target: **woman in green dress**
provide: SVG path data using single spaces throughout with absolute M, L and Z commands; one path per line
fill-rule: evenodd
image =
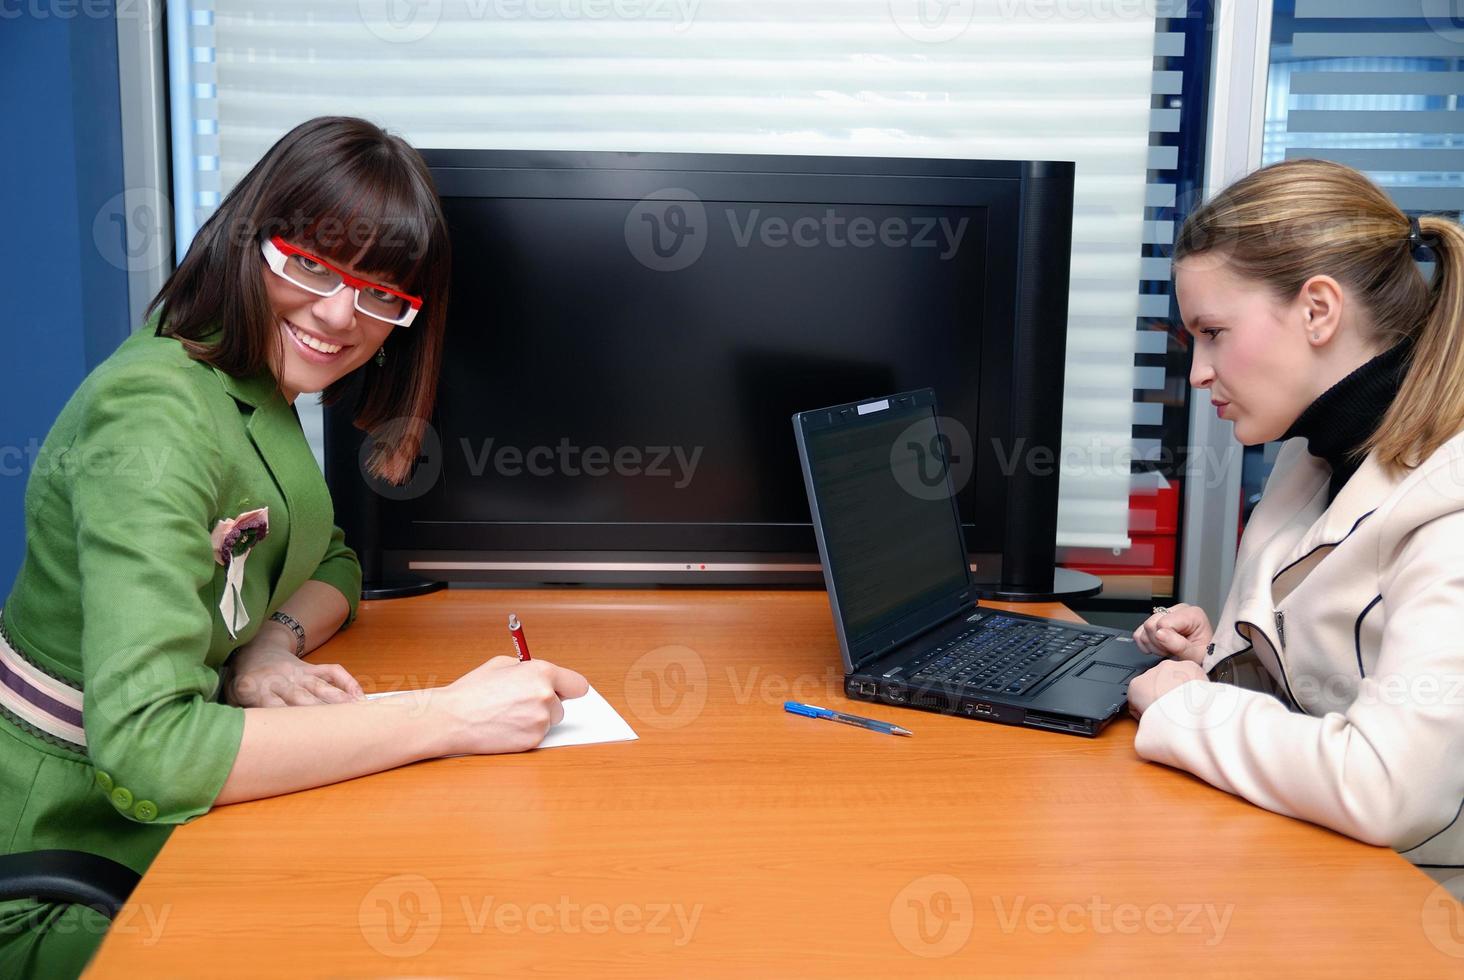
M 215 806 L 291 792 L 446 754 L 518 751 L 533 747 L 562 715 L 561 699 L 586 693 L 582 676 L 546 663 L 494 657 L 422 705 L 367 700 L 344 668 L 299 660 L 351 622 L 359 596 L 361 569 L 334 522 L 329 494 L 292 406 L 300 392 L 323 392 L 326 403 L 339 399 L 348 375 L 363 375 L 354 417 L 357 427 L 379 433 L 366 469 L 388 482 L 406 480 L 433 402 L 445 319 L 449 258 L 444 219 L 426 166 L 405 142 L 360 119 L 322 117 L 286 134 L 230 192 L 152 304 L 148 323 L 91 373 L 65 406 L 42 447 L 26 487 L 26 555 L 0 617 L 0 854 L 56 848 L 103 854 L 142 873 L 175 827 Z M 108 924 L 88 907 L 22 900 L 0 903 L 0 977 L 79 974 Z

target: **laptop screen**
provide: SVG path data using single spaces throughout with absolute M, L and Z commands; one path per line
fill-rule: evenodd
M 848 424 L 806 432 L 808 462 L 817 496 L 824 545 L 849 648 L 856 648 L 861 640 L 968 586 L 968 562 L 938 438 L 934 412 L 928 404 L 909 408 L 890 408 Z

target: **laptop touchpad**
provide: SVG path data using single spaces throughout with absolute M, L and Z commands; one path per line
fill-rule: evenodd
M 1087 679 L 1112 684 L 1120 684 L 1129 678 L 1134 672 L 1135 668 L 1095 661 L 1084 668 L 1077 676 Z

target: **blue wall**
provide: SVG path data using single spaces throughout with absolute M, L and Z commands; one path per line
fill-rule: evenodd
M 23 495 L 34 454 L 65 402 L 89 370 L 118 346 L 129 333 L 126 270 L 108 259 L 94 237 L 94 220 L 124 188 L 117 67 L 116 24 L 110 5 L 37 2 L 0 5 L 0 166 L 0 208 L 6 232 L 0 236 L 0 281 L 9 306 L 0 322 L 0 601 L 9 591 L 24 551 Z

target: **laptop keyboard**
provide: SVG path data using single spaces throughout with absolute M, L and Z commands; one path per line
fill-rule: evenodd
M 997 616 L 986 620 L 978 629 L 959 635 L 934 651 L 909 678 L 917 685 L 948 685 L 962 687 L 969 693 L 1020 695 L 1031 689 L 1060 667 L 1108 639 L 1108 635 Z

